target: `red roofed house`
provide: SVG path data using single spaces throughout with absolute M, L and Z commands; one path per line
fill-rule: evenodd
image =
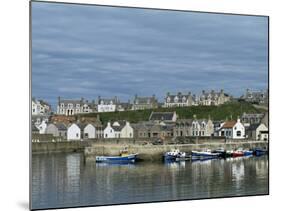
M 224 122 L 221 128 L 220 127 L 219 135 L 227 138 L 234 139 L 244 139 L 245 137 L 245 128 L 242 123 L 241 123 L 239 118 L 238 117 L 237 121 L 233 120 Z

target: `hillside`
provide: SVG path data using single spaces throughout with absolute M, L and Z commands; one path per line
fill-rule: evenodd
M 211 117 L 212 120 L 225 120 L 226 118 L 231 119 L 231 116 L 234 120 L 237 116 L 241 116 L 244 112 L 249 113 L 262 113 L 266 111 L 263 109 L 254 107 L 252 104 L 244 102 L 232 102 L 223 105 L 217 106 L 196 106 L 176 108 L 161 108 L 148 110 L 130 111 L 117 112 L 99 113 L 101 121 L 104 123 L 109 121 L 122 120 L 126 120 L 132 123 L 135 123 L 139 121 L 147 121 L 152 111 L 165 112 L 171 112 L 176 111 L 179 119 L 184 119 L 193 118 L 194 115 L 196 115 L 198 119 Z M 90 114 L 84 114 L 79 116 L 91 116 L 96 117 L 97 115 L 95 112 Z

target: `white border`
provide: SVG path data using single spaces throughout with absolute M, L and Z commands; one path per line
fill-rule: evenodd
M 29 106 L 29 52 L 29 4 L 28 0 L 11 0 L 1 2 L 0 11 L 0 23 L 1 35 L 0 43 L 1 99 L 0 107 L 1 115 L 0 128 L 1 140 L 1 183 L 0 187 L 1 199 L 0 206 L 2 210 L 11 210 L 15 211 L 28 209 L 29 169 L 28 141 L 29 137 L 28 126 L 29 116 L 28 112 Z M 220 199 L 189 201 L 156 203 L 132 205 L 108 206 L 102 207 L 67 209 L 70 210 L 105 210 L 128 211 L 132 209 L 136 211 L 147 209 L 182 210 L 201 210 L 206 209 L 210 210 L 227 209 L 228 211 L 249 209 L 262 210 L 268 210 L 279 206 L 280 178 L 281 180 L 279 159 L 280 139 L 277 132 L 280 126 L 279 116 L 280 98 L 279 90 L 280 86 L 280 41 L 281 37 L 280 28 L 280 8 L 277 0 L 234 0 L 236 1 L 222 0 L 218 1 L 214 0 L 132 0 L 80 0 L 72 1 L 66 0 L 70 2 L 89 3 L 128 6 L 191 10 L 198 11 L 221 12 L 245 14 L 268 15 L 270 16 L 270 105 L 271 135 L 270 176 L 270 196 L 266 196 Z

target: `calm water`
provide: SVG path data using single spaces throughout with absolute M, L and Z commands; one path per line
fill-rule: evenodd
M 94 163 L 83 163 L 83 154 L 77 153 L 69 153 L 67 154 L 33 155 L 32 166 L 32 208 L 37 209 L 41 208 L 88 205 L 96 205 L 139 202 L 202 198 L 212 197 L 235 196 L 259 194 L 268 194 L 268 156 L 229 159 L 225 160 L 212 160 L 200 162 L 185 162 L 168 164 L 158 163 L 150 163 L 144 162 L 131 165 L 98 165 Z

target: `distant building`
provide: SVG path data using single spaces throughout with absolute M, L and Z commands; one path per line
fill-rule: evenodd
M 33 134 L 39 134 L 39 130 L 33 123 L 31 127 L 32 133 Z
M 106 127 L 105 127 L 103 132 L 104 138 L 121 138 L 121 131 L 123 127 L 123 126 L 120 125 L 119 122 L 114 122 L 111 126 L 111 122 L 108 122 Z
M 120 133 L 120 137 L 123 138 L 133 138 L 134 136 L 134 130 L 132 126 L 131 126 L 129 122 L 126 122 L 124 126 L 122 128 Z
M 203 90 L 201 95 L 199 96 L 199 100 L 198 104 L 201 105 L 209 106 L 212 105 L 220 105 L 230 101 L 230 96 L 227 94 L 222 90 L 220 92 L 216 92 L 213 90 L 210 92 L 205 92 L 205 90 Z
M 109 98 L 108 99 L 104 98 L 101 98 L 99 95 L 97 105 L 97 111 L 100 112 L 113 112 L 117 111 L 117 106 L 119 102 L 118 101 L 117 97 L 111 98 L 113 99 Z
M 166 94 L 165 101 L 163 107 L 185 107 L 195 105 L 195 96 L 192 96 L 190 91 L 188 94 L 182 94 L 181 92 L 177 92 L 179 93 L 175 95 L 171 95 L 169 92 Z
M 264 114 L 260 113 L 255 114 L 251 113 L 245 113 L 245 111 L 241 117 L 241 121 L 246 127 L 251 125 L 252 124 L 259 124 L 263 118 L 264 116 Z
M 32 100 L 32 115 L 50 115 L 51 113 L 51 106 L 46 102 L 42 100 L 36 100 L 34 97 Z
M 209 118 L 208 120 L 204 119 L 196 119 L 196 118 L 192 121 L 191 126 L 191 136 L 197 136 L 201 137 L 208 136 L 212 136 L 214 133 L 214 125 L 211 119 Z
M 81 132 L 82 134 L 80 126 L 77 125 L 79 124 L 73 123 L 67 128 L 67 140 L 81 140 Z
M 265 116 L 261 119 L 261 123 L 265 124 L 266 127 L 269 128 L 269 119 L 268 112 L 267 112 L 263 115 Z
M 61 138 L 66 139 L 67 137 L 67 127 L 62 123 L 52 123 L 48 124 L 48 125 L 46 129 L 46 134 L 51 134 L 55 137 L 63 137 Z
M 247 137 L 250 139 L 257 140 L 261 140 L 265 141 L 268 140 L 268 128 L 264 125 L 266 124 L 261 123 L 259 124 L 253 124 L 249 126 L 246 130 Z
M 150 114 L 149 121 L 160 122 L 167 122 L 165 123 L 172 122 L 176 122 L 177 120 L 177 116 L 176 112 L 153 112 Z
M 259 91 L 258 91 L 247 89 L 244 95 L 240 97 L 242 98 L 241 99 L 247 102 L 258 104 L 268 104 L 268 90 L 262 91 L 263 90 Z
M 62 99 L 59 97 L 58 96 L 57 114 L 62 115 L 71 116 L 76 114 L 89 113 L 93 112 L 95 110 L 94 107 L 95 107 L 94 102 L 91 103 L 83 98 L 82 98 L 79 100 Z
M 219 136 L 220 136 L 232 139 L 244 139 L 245 137 L 245 128 L 243 124 L 241 122 L 239 118 L 238 117 L 237 121 L 233 120 L 224 122 L 219 132 Z
M 178 137 L 192 136 L 192 130 L 191 132 L 192 124 L 193 120 L 191 119 L 180 119 L 178 120 L 177 120 L 173 129 L 173 136 Z
M 140 138 L 158 138 L 173 137 L 173 124 L 157 123 L 149 121 L 150 122 L 141 122 L 133 125 L 133 126 L 135 133 L 135 137 Z
M 90 123 L 89 123 L 84 127 L 83 132 L 83 138 L 86 139 L 92 139 L 96 138 L 96 129 L 94 125 Z
M 158 102 L 155 96 L 156 95 L 152 95 L 152 97 L 140 97 L 136 95 L 135 96 L 135 97 L 132 104 L 132 110 L 138 110 L 151 109 L 158 108 Z

